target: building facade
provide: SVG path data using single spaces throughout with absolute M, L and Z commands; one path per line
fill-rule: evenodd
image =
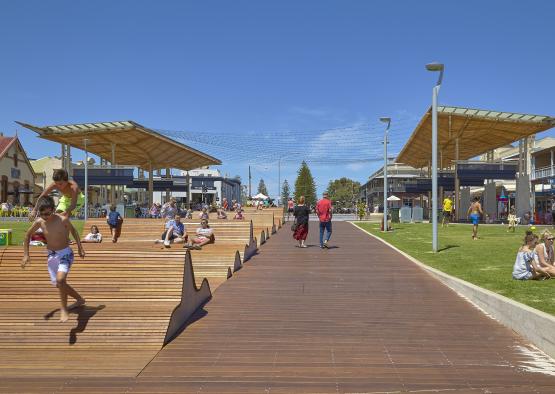
M 421 206 L 421 195 L 413 193 L 406 193 L 406 184 L 415 180 L 416 178 L 424 176 L 424 173 L 419 169 L 399 163 L 392 163 L 387 166 L 388 178 L 388 196 L 396 196 L 401 200 L 395 205 L 406 206 Z M 370 176 L 365 184 L 361 186 L 359 196 L 360 201 L 364 202 L 370 209 L 374 209 L 378 207 L 379 212 L 383 211 L 384 181 L 383 166 Z
M 35 187 L 35 173 L 17 136 L 11 137 L 6 137 L 0 134 L 0 202 L 9 202 L 15 205 L 25 205 L 30 203 L 34 203 Z

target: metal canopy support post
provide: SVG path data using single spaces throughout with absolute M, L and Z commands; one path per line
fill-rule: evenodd
M 550 151 L 550 176 L 553 176 L 554 174 L 553 168 L 554 164 L 554 152 L 552 148 Z
M 148 173 L 149 171 L 148 186 L 148 206 L 151 207 L 153 203 L 153 169 L 152 164 L 153 163 L 149 162 L 149 166 Z
M 88 220 L 88 155 L 87 144 L 89 140 L 85 138 L 83 140 L 85 151 L 84 175 L 85 178 L 84 183 L 84 221 Z
M 171 177 L 171 172 L 170 168 L 166 168 L 165 171 L 165 178 L 170 179 Z M 166 190 L 165 196 L 166 202 L 168 202 L 170 198 L 170 190 L 168 187 Z
M 115 153 L 116 144 L 112 143 L 111 146 L 111 166 L 113 169 L 116 164 Z M 110 202 L 111 204 L 115 204 L 115 185 L 110 185 Z
M 457 137 L 455 141 L 455 219 L 457 222 L 459 217 L 460 218 L 460 182 L 458 175 L 459 148 L 459 138 Z
M 72 178 L 72 167 L 71 150 L 71 146 L 68 144 L 66 144 L 67 154 L 67 172 L 69 177 Z
M 187 192 L 187 205 L 188 209 L 191 209 L 192 206 L 191 201 L 191 195 L 190 178 L 189 171 L 187 170 L 186 174 Z

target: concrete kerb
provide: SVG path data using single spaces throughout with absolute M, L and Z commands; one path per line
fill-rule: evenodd
M 353 221 L 349 223 L 401 254 L 460 295 L 486 314 L 525 338 L 552 358 L 555 358 L 555 317 L 503 296 L 460 279 L 428 266 L 382 239 L 356 225 Z

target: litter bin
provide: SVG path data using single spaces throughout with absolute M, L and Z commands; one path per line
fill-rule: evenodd
M 11 244 L 12 236 L 12 229 L 0 229 L 0 246 L 7 246 Z
M 397 223 L 399 223 L 399 208 L 390 208 L 391 216 L 391 218 L 392 222 Z

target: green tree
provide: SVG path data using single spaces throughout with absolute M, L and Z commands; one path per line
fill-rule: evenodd
M 330 181 L 328 185 L 327 191 L 331 200 L 336 208 L 353 208 L 355 203 L 358 198 L 360 186 L 360 183 L 352 180 L 345 177 Z
M 287 179 L 285 179 L 282 185 L 281 196 L 281 204 L 285 207 L 287 207 L 287 202 L 290 197 L 290 188 Z
M 260 181 L 258 187 L 258 193 L 261 193 L 267 196 L 269 196 L 266 186 L 263 179 L 260 179 Z
M 359 220 L 363 220 L 366 215 L 366 206 L 364 202 L 360 201 L 357 205 L 357 214 L 359 218 Z
M 299 168 L 297 178 L 295 182 L 295 187 L 294 198 L 297 202 L 300 196 L 305 196 L 305 203 L 309 206 L 313 206 L 317 203 L 316 189 L 316 185 L 314 179 L 308 166 L 304 160 Z

